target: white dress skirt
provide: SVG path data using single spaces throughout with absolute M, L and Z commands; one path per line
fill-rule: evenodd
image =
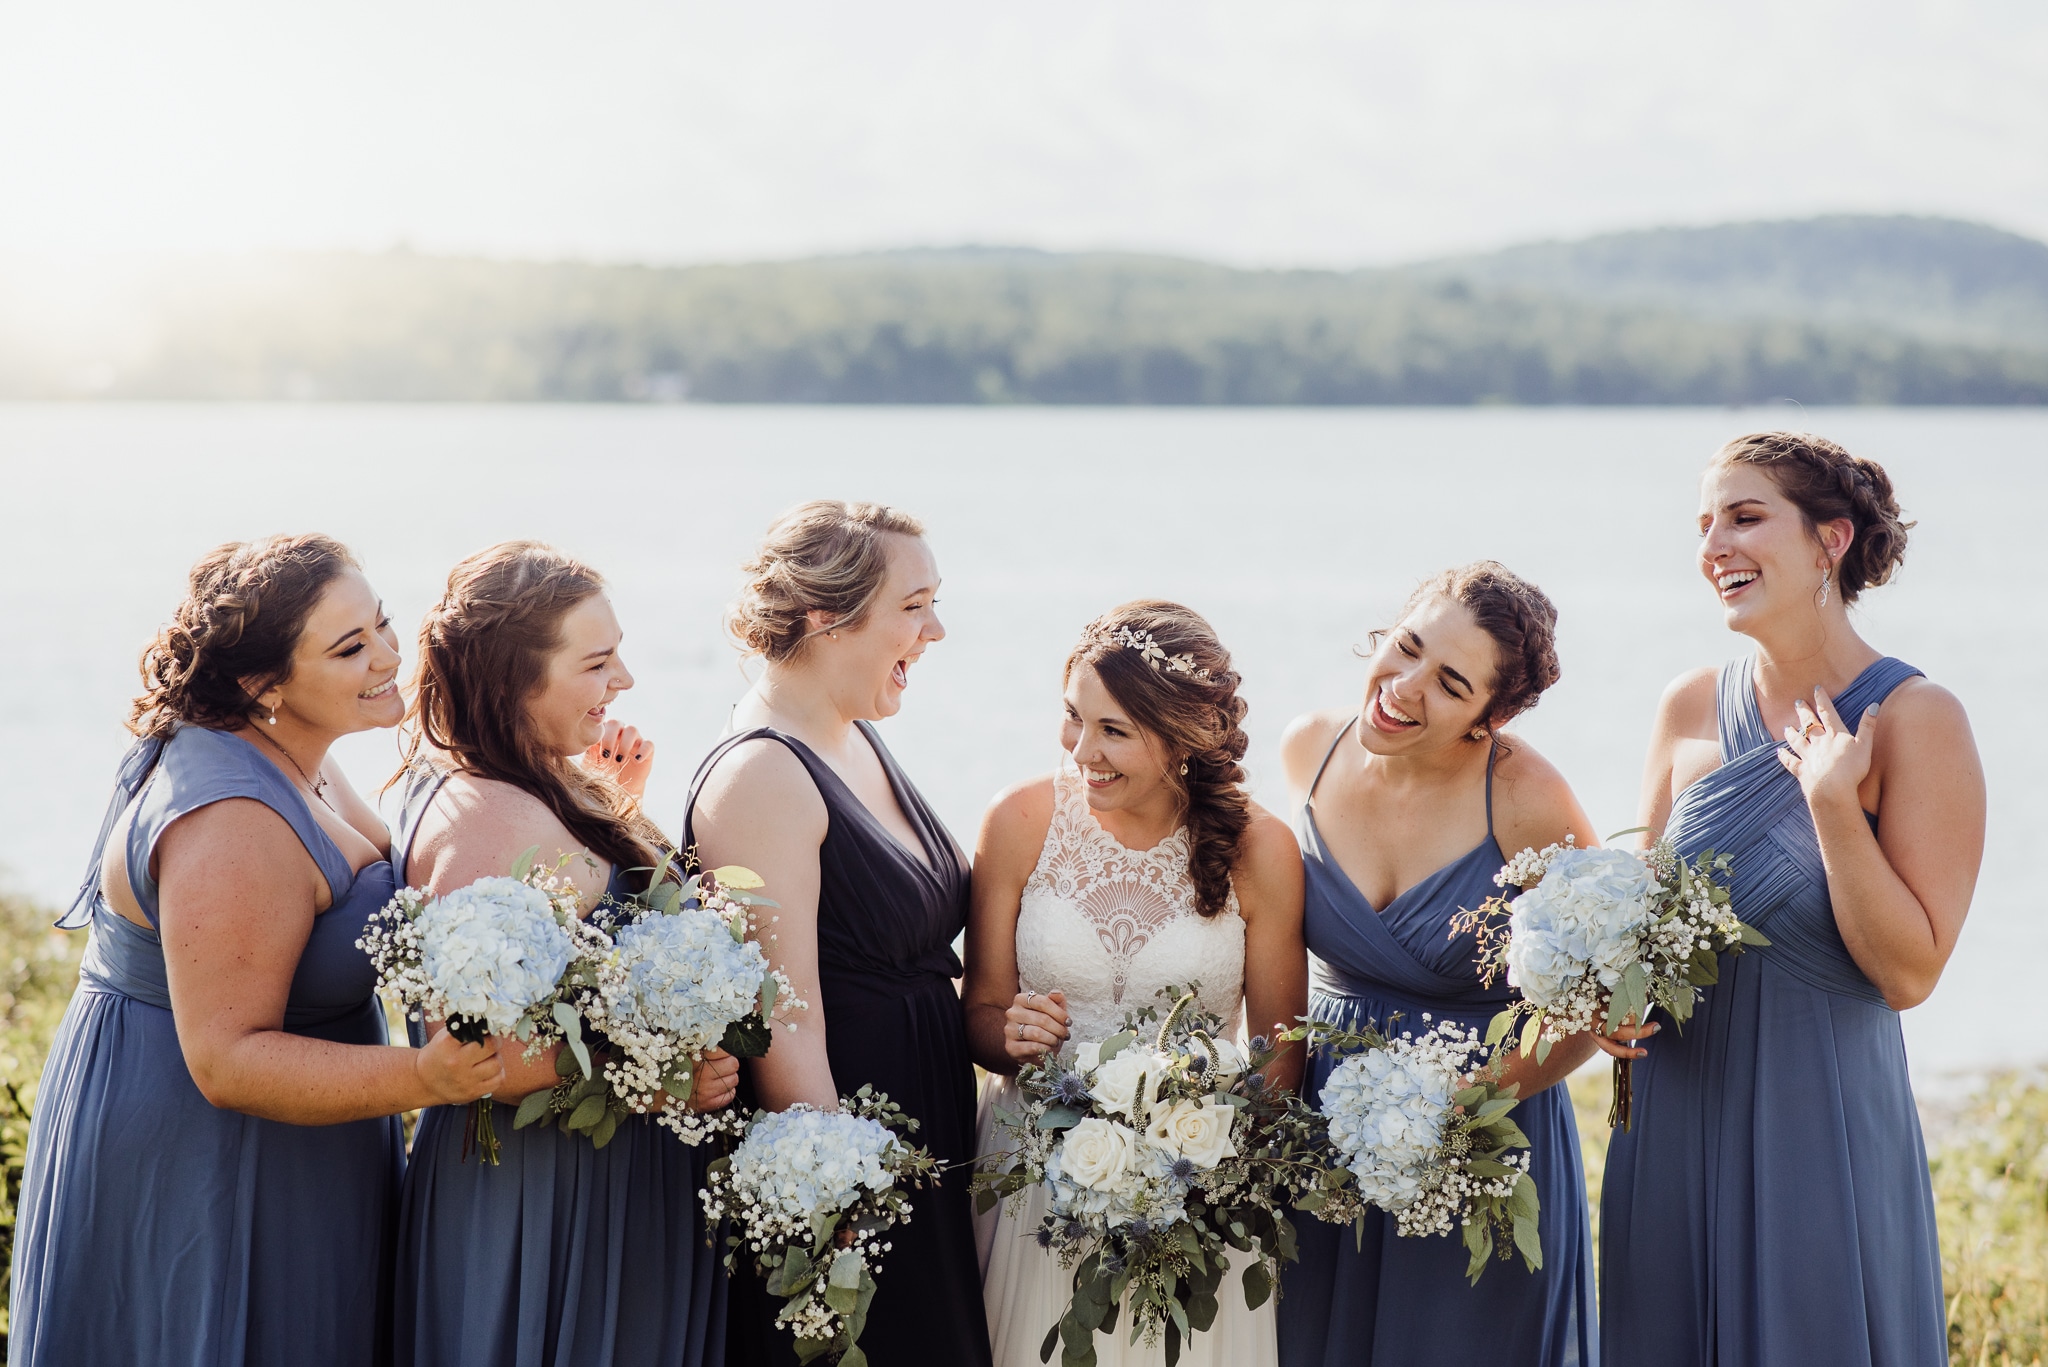
M 1023 890 L 1015 938 L 1021 991 L 1065 993 L 1072 1040 L 1102 1040 L 1119 1029 L 1125 1012 L 1152 1003 L 1161 987 L 1199 982 L 1201 1006 L 1236 1026 L 1242 1010 L 1245 929 L 1234 895 L 1225 911 L 1206 919 L 1199 914 L 1189 868 L 1189 839 L 1182 829 L 1148 851 L 1129 850 L 1105 831 L 1090 812 L 1078 772 L 1065 755 L 1055 777 L 1055 808 L 1041 855 Z M 983 1292 L 995 1367 L 1040 1367 L 1040 1348 L 1070 1302 L 1073 1273 L 1032 1239 L 1047 1206 L 1042 1186 L 976 1217 Z M 1239 1264 L 1249 1255 L 1234 1254 L 1218 1291 L 1220 1310 L 1212 1327 L 1183 1345 L 1179 1360 L 1186 1367 L 1270 1367 L 1277 1362 L 1274 1298 L 1252 1312 L 1244 1303 Z M 1130 1344 L 1128 1313 L 1120 1313 L 1115 1334 L 1095 1336 L 1100 1367 L 1164 1367 L 1164 1344 Z M 992 1075 L 981 1096 L 976 1150 L 987 1156 L 1013 1147 L 993 1118 L 994 1107 L 1019 1108 L 1013 1081 Z

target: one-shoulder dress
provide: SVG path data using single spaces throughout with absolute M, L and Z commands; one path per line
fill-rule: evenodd
M 1591 1241 L 1577 1126 L 1565 1087 L 1558 1084 L 1522 1101 L 1512 1114 L 1531 1142 L 1531 1174 L 1538 1186 L 1544 1267 L 1532 1274 L 1518 1256 L 1491 1264 L 1475 1288 L 1466 1281 L 1467 1250 L 1456 1236 L 1402 1237 L 1385 1214 L 1368 1210 L 1362 1250 L 1351 1228 L 1298 1217 L 1300 1261 L 1284 1271 L 1278 1322 L 1281 1367 L 1408 1367 L 1412 1364 L 1479 1362 L 1535 1367 L 1595 1367 L 1598 1352 Z M 1375 910 L 1329 853 L 1316 824 L 1312 788 L 1298 819 L 1307 877 L 1303 928 L 1312 959 L 1311 1016 L 1351 1027 L 1366 1021 L 1420 1034 L 1425 1014 L 1481 1031 L 1514 996 L 1505 983 L 1483 988 L 1476 969 L 1477 947 L 1471 934 L 1451 935 L 1450 919 L 1500 891 L 1492 880 L 1505 861 L 1493 832 L 1491 793 L 1495 753 L 1489 756 L 1486 787 L 1487 836 L 1471 851 Z M 1336 1061 L 1321 1052 L 1311 1059 L 1303 1096 L 1313 1104 Z
M 315 819 L 299 791 L 248 740 L 188 725 L 165 741 L 139 741 L 125 757 L 82 888 L 60 927 L 92 926 L 77 988 L 52 1045 L 38 1090 L 18 1213 L 12 1289 L 10 1362 L 45 1367 L 143 1363 L 198 1367 L 261 1367 L 284 1362 L 346 1366 L 385 1362 L 396 1199 L 404 1157 L 399 1122 L 392 1117 L 301 1127 L 213 1107 L 192 1080 L 177 1038 L 160 936 L 113 911 L 100 892 L 100 867 L 107 840 L 132 804 L 125 849 L 132 894 L 153 928 L 159 916 L 159 887 L 148 871 L 156 842 L 172 821 L 213 803 L 237 798 L 261 802 L 288 822 L 329 884 L 332 904 L 316 917 L 289 988 L 284 1027 L 290 1033 L 346 1044 L 388 1043 L 373 967 L 354 940 L 395 889 L 389 864 L 356 870 Z
M 766 727 L 728 736 L 706 757 L 691 786 L 690 814 L 707 775 L 733 746 L 763 737 L 784 745 L 805 765 L 828 809 L 828 830 L 821 849 L 817 933 L 820 985 L 832 1075 L 842 1096 L 870 1083 L 921 1122 L 914 1138 L 946 1165 L 967 1164 L 975 1157 L 975 1077 L 955 980 L 963 970 L 951 944 L 966 924 L 969 886 L 967 866 L 950 835 L 869 725 L 857 723 L 884 767 L 898 805 L 918 836 L 926 858 L 920 859 L 882 825 L 825 762 L 798 738 Z M 876 1293 L 859 1345 L 874 1367 L 984 1367 L 991 1361 L 966 1169 L 961 1166 L 912 1196 L 913 1219 L 889 1232 L 893 1248 L 879 1263 Z M 733 1277 L 727 1361 L 737 1367 L 795 1364 L 793 1338 L 772 1323 L 779 1304 L 749 1270 Z M 684 845 L 695 844 L 691 815 L 685 814 Z
M 1750 659 L 1724 665 L 1719 678 L 1718 725 L 1722 765 L 1678 796 L 1665 834 L 1688 859 L 1710 849 L 1732 857 L 1733 909 L 1772 944 L 1721 958 L 1719 983 L 1704 990 L 1683 1033 L 1666 1027 L 1634 1066 L 1635 1128 L 1614 1134 L 1605 1172 L 1602 1224 L 1603 1339 L 1609 1367 L 1938 1367 L 1948 1361 L 1932 1191 L 1899 1018 L 1850 957 L 1837 927 L 1811 815 L 1796 777 L 1783 768 L 1761 718 Z M 1870 665 L 1834 702 L 1848 727 L 1919 670 L 1889 657 Z
M 474 1151 L 462 1154 L 469 1105 L 428 1108 L 419 1122 L 401 1201 L 395 1361 L 401 1367 L 715 1367 L 724 1359 L 725 1277 L 698 1196 L 711 1149 L 686 1145 L 650 1116 L 627 1120 L 603 1149 L 550 1123 L 514 1129 L 515 1105 L 493 1105 L 501 1163 L 487 1166 Z M 417 765 L 405 779 L 393 864 L 403 872 L 422 816 L 448 774 Z M 628 892 L 614 868 L 607 891 L 622 899 Z

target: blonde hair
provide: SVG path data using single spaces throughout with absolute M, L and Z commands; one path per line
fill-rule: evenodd
M 924 524 L 906 512 L 878 503 L 821 499 L 808 501 L 782 514 L 770 527 L 758 551 L 740 567 L 749 578 L 728 611 L 727 630 L 746 653 L 780 663 L 799 654 L 811 632 L 806 616 L 814 610 L 829 614 L 835 627 L 857 628 L 864 621 L 885 583 L 888 566 L 886 535 L 924 536 Z

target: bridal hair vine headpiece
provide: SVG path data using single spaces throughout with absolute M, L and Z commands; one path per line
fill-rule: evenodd
M 1201 682 L 1208 682 L 1211 676 L 1209 670 L 1197 666 L 1191 653 L 1169 655 L 1149 632 L 1135 631 L 1127 625 L 1112 630 L 1100 629 L 1094 633 L 1098 640 L 1138 651 L 1142 659 L 1156 671 L 1162 668 L 1187 676 Z

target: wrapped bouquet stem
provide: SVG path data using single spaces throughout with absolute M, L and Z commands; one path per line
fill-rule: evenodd
M 1735 915 L 1728 888 L 1729 858 L 1709 850 L 1689 863 L 1661 839 L 1645 851 L 1579 847 L 1570 841 L 1516 854 L 1495 877 L 1496 885 L 1523 890 L 1511 901 L 1497 896 L 1453 920 L 1454 931 L 1473 931 L 1480 946 L 1478 969 L 1489 986 L 1503 972 L 1521 998 L 1490 1022 L 1488 1043 L 1515 1039 L 1522 1054 L 1544 1059 L 1557 1041 L 1595 1028 L 1609 1035 L 1626 1023 L 1645 1024 L 1652 1009 L 1663 1008 L 1680 1028 L 1690 1019 L 1700 989 L 1718 981 L 1718 954 L 1770 943 Z M 1611 1126 L 1627 1129 L 1632 1122 L 1632 1088 L 1627 1060 L 1617 1060 Z

